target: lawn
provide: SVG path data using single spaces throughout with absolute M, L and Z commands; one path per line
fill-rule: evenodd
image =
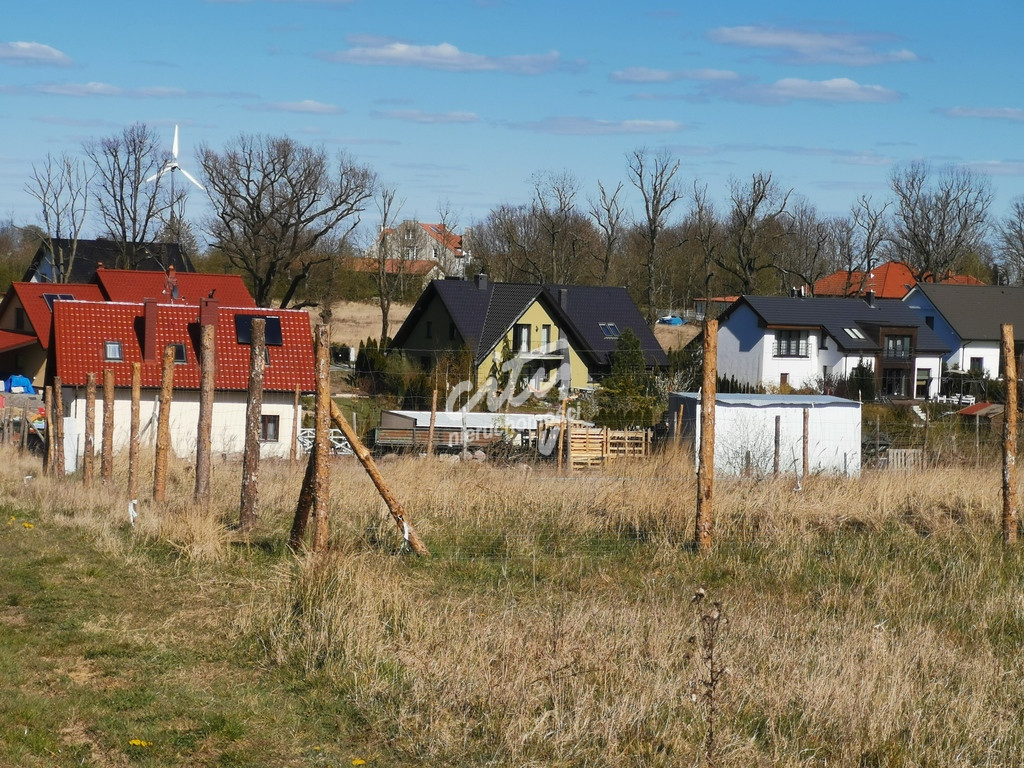
M 692 463 L 676 453 L 575 477 L 558 477 L 549 467 L 454 464 L 411 458 L 382 462 L 381 469 L 434 554 L 421 560 L 399 551 L 390 519 L 358 463 L 338 459 L 332 470 L 332 552 L 321 558 L 291 553 L 285 545 L 302 468 L 267 462 L 261 472 L 261 518 L 248 537 L 230 528 L 238 509 L 239 467 L 229 459 L 215 467 L 216 496 L 209 513 L 188 505 L 189 466 L 176 464 L 166 508 L 145 501 L 134 531 L 116 486 L 84 490 L 76 480 L 25 479 L 35 464 L 1 445 L 0 494 L 6 525 L 0 526 L 0 764 L 14 766 L 374 766 L 483 765 L 506 766 L 692 765 L 1015 766 L 1024 762 L 1024 557 L 999 541 L 999 469 L 930 470 L 913 475 L 867 473 L 859 479 L 810 478 L 797 493 L 792 478 L 722 481 L 715 489 L 715 550 L 705 557 L 690 550 L 695 492 Z M 722 674 L 710 683 L 706 661 L 711 650 Z

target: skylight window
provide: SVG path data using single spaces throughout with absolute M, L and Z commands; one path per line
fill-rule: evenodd
M 53 305 L 56 300 L 73 300 L 75 299 L 74 295 L 68 294 L 63 294 L 47 293 L 42 295 L 42 296 L 52 314 L 53 309 Z
M 606 339 L 612 339 L 620 337 L 620 331 L 615 323 L 599 323 L 599 327 Z
M 123 361 L 123 352 L 122 341 L 104 341 L 104 352 L 105 360 L 109 362 L 118 362 Z
M 866 338 L 862 331 L 857 328 L 844 328 L 845 333 L 851 338 L 856 339 L 863 340 Z
M 177 364 L 183 364 L 187 362 L 185 343 L 174 343 L 171 345 L 174 349 L 174 362 Z

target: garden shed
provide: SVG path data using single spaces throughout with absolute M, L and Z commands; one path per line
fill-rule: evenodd
M 715 474 L 772 474 L 777 452 L 779 472 L 801 474 L 803 465 L 804 412 L 807 412 L 807 440 L 809 472 L 859 476 L 861 464 L 861 403 L 827 395 L 717 394 L 715 413 Z M 690 442 L 696 448 L 699 444 L 701 421 L 701 395 L 697 393 L 669 393 L 670 438 Z

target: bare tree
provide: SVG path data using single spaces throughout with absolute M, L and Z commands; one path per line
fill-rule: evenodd
M 44 232 L 43 243 L 52 258 L 52 280 L 57 283 L 63 283 L 69 280 L 74 263 L 79 239 L 87 213 L 92 172 L 84 162 L 65 153 L 57 157 L 49 155 L 41 166 L 33 165 L 31 179 L 25 190 L 39 202 Z
M 610 195 L 602 182 L 598 181 L 599 196 L 597 200 L 590 200 L 589 213 L 600 233 L 600 248 L 597 253 L 598 279 L 601 285 L 608 285 L 612 265 L 614 260 L 619 254 L 621 246 L 625 221 L 625 212 L 620 199 L 623 188 L 621 181 Z
M 713 203 L 708 200 L 706 184 L 702 186 L 694 181 L 693 190 L 693 206 L 690 217 L 690 229 L 699 247 L 704 269 L 704 299 L 710 298 L 713 267 L 722 251 L 724 234 L 722 224 L 718 218 Z M 710 302 L 706 302 L 706 306 L 710 309 Z
M 997 226 L 997 251 L 1001 261 L 1001 271 L 1008 281 L 1018 285 L 1024 285 L 1024 197 L 1018 197 L 1012 201 L 1010 212 L 1001 219 Z
M 207 147 L 200 148 L 200 158 L 214 215 L 206 225 L 214 247 L 222 252 L 230 264 L 249 280 L 257 303 L 266 307 L 280 295 L 280 306 L 308 306 L 314 302 L 299 300 L 298 293 L 315 266 L 331 257 L 316 247 L 320 239 L 331 236 L 344 240 L 360 222 L 359 216 L 373 193 L 375 177 L 369 168 L 357 164 L 343 153 L 333 169 L 324 148 L 304 146 L 286 137 L 242 135 L 233 140 L 221 154 Z
M 833 240 L 833 227 L 829 220 L 819 216 L 816 207 L 805 199 L 798 199 L 792 207 L 790 224 L 786 237 L 782 242 L 782 257 L 774 265 L 784 282 L 782 286 L 795 282 L 812 290 L 814 283 L 820 278 L 834 271 L 838 265 Z
M 742 295 L 754 292 L 758 276 L 771 268 L 788 231 L 787 206 L 791 190 L 782 191 L 769 173 L 758 172 L 753 175 L 749 184 L 745 185 L 734 179 L 730 185 L 731 207 L 726 224 L 726 246 L 716 257 L 716 265 L 734 279 L 736 288 Z
M 651 154 L 645 147 L 633 151 L 628 158 L 628 172 L 631 183 L 640 192 L 644 206 L 644 217 L 638 224 L 644 247 L 643 259 L 647 277 L 646 300 L 649 319 L 652 323 L 657 316 L 656 296 L 663 252 L 661 237 L 668 224 L 669 212 L 682 196 L 675 178 L 681 163 L 666 150 Z
M 394 226 L 402 206 L 402 201 L 396 202 L 396 191 L 394 187 L 380 186 L 373 196 L 380 216 L 380 232 L 375 246 L 376 264 L 375 281 L 378 293 L 378 303 L 381 313 L 381 326 L 380 347 L 385 349 L 389 338 L 389 314 L 397 282 L 396 278 L 402 267 L 401 237 Z
M 140 247 L 152 238 L 165 215 L 175 205 L 162 177 L 157 175 L 169 154 L 160 149 L 156 133 L 147 124 L 137 123 L 126 128 L 120 133 L 103 139 L 87 141 L 82 147 L 95 169 L 97 184 L 94 188 L 94 197 L 103 227 L 119 248 L 119 267 L 134 268 L 142 256 Z
M 939 281 L 946 271 L 956 269 L 984 238 L 987 228 L 987 213 L 992 201 L 991 183 L 987 177 L 962 168 L 946 167 L 934 179 L 930 167 L 924 162 L 914 162 L 891 173 L 890 184 L 896 200 L 892 241 L 896 255 L 911 267 L 918 281 Z

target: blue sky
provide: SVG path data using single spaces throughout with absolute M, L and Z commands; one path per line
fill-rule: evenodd
M 218 149 L 238 133 L 286 134 L 299 141 L 347 151 L 397 189 L 404 217 L 435 221 L 439 204 L 446 202 L 464 227 L 498 204 L 527 202 L 535 172 L 570 172 L 580 181 L 582 205 L 598 184 L 626 181 L 626 154 L 639 147 L 668 148 L 680 158 L 682 182 L 708 184 L 711 198 L 723 206 L 730 181 L 764 170 L 830 215 L 844 213 L 862 193 L 884 199 L 892 164 L 919 159 L 967 166 L 991 174 L 996 198 L 993 213 L 1001 216 L 1024 190 L 1024 88 L 1019 84 L 1024 3 L 1013 0 L 918 4 L 869 0 L 838 5 L 803 2 L 661 2 L 596 3 L 513 0 L 390 2 L 386 0 L 179 0 L 165 3 L 59 0 L 7 3 L 0 26 L 0 216 L 31 223 L 37 206 L 24 190 L 33 164 L 141 120 L 166 134 L 169 149 L 175 123 L 181 126 L 181 166 L 197 173 L 193 150 L 201 142 Z M 199 219 L 206 208 L 201 192 L 189 199 L 189 217 Z

